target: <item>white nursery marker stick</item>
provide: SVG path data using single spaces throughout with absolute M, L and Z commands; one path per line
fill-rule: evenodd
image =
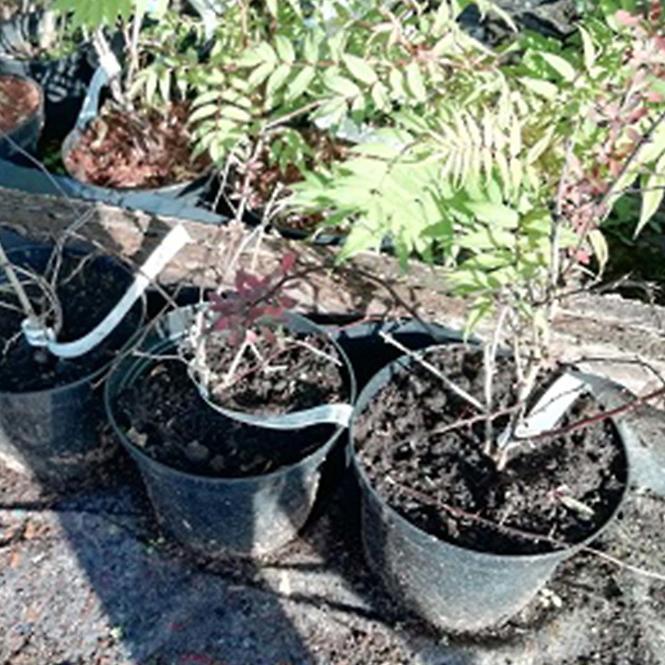
M 554 381 L 537 402 L 526 417 L 512 431 L 509 425 L 498 435 L 498 445 L 500 449 L 505 449 L 522 440 L 553 430 L 564 415 L 574 403 L 589 387 L 582 375 L 571 371 L 566 371 Z
M 553 382 L 533 407 L 522 423 L 515 428 L 514 435 L 518 438 L 528 438 L 554 429 L 560 420 L 573 404 L 588 387 L 583 379 L 570 372 L 565 372 Z

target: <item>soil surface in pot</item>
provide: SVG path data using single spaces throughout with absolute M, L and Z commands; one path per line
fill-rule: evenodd
M 478 414 L 472 406 L 444 388 L 441 381 L 417 363 L 410 370 L 402 370 L 374 396 L 355 424 L 355 439 L 360 459 L 373 487 L 398 513 L 423 530 L 446 541 L 475 550 L 511 554 L 547 552 L 558 548 L 553 542 L 574 543 L 583 540 L 603 525 L 618 505 L 627 480 L 626 461 L 615 426 L 607 420 L 548 439 L 526 442 L 513 451 L 504 471 L 498 472 L 493 461 L 483 453 L 484 421 L 460 427 L 453 424 Z M 484 382 L 482 354 L 450 346 L 443 351 L 431 350 L 426 357 L 458 386 L 482 399 Z M 513 375 L 510 360 L 501 360 L 495 377 L 494 402 L 496 411 L 514 404 Z M 598 412 L 600 407 L 590 397 L 581 397 L 561 424 L 576 422 Z M 506 416 L 494 419 L 495 432 L 501 432 L 507 423 Z M 543 539 L 521 536 L 513 530 L 540 535 Z
M 0 390 L 10 392 L 26 392 L 53 388 L 70 384 L 97 371 L 110 361 L 138 327 L 141 319 L 141 306 L 137 304 L 109 337 L 90 352 L 78 358 L 62 359 L 29 346 L 20 332 L 24 315 L 13 292 L 9 290 L 7 282 L 0 282 Z M 63 325 L 58 335 L 58 341 L 65 342 L 81 338 L 101 322 L 124 294 L 132 278 L 128 271 L 124 280 L 119 278 L 119 268 L 110 271 L 110 259 L 83 260 L 82 255 L 65 253 L 59 270 L 56 293 L 62 312 Z M 42 290 L 28 284 L 27 291 L 37 312 L 48 311 L 48 302 Z
M 267 362 L 260 363 L 247 349 L 236 373 L 236 378 L 230 386 L 224 387 L 223 381 L 233 363 L 238 352 L 238 347 L 229 345 L 226 334 L 207 335 L 205 346 L 207 364 L 215 378 L 209 389 L 214 400 L 225 407 L 260 414 L 283 414 L 345 400 L 347 394 L 343 373 L 343 364 L 335 347 L 325 336 L 313 334 L 295 334 L 283 332 L 274 332 L 281 338 L 279 346 L 270 341 L 272 336 L 257 332 L 255 345 L 261 355 Z
M 154 459 L 185 472 L 214 477 L 240 477 L 270 473 L 284 466 L 298 462 L 325 443 L 334 432 L 335 428 L 326 424 L 298 430 L 278 431 L 245 425 L 216 412 L 202 399 L 183 362 L 171 359 L 157 362 L 117 398 L 116 410 L 121 426 L 126 427 L 127 436 L 137 447 Z
M 38 87 L 25 79 L 8 75 L 0 75 L 0 133 L 7 133 L 24 123 L 39 107 L 41 98 Z
M 191 137 L 187 127 L 188 110 L 186 104 L 173 104 L 164 114 L 154 110 L 143 111 L 132 115 L 108 105 L 103 108 L 101 114 L 91 122 L 70 152 L 64 156 L 64 162 L 71 175 L 82 182 L 99 186 L 122 189 L 149 189 L 179 184 L 193 180 L 200 176 L 210 164 L 205 155 L 192 160 Z

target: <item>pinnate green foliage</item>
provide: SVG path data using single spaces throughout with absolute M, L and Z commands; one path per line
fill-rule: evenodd
M 64 12 L 71 12 L 72 20 L 75 25 L 93 29 L 100 27 L 113 25 L 119 18 L 127 20 L 135 10 L 137 0 L 100 0 L 96 1 L 84 0 L 55 0 L 54 9 Z
M 112 26 L 119 20 L 128 21 L 132 15 L 137 13 L 144 14 L 149 12 L 154 15 L 162 15 L 168 8 L 169 0 L 54 0 L 52 5 L 55 10 L 68 15 L 75 27 L 82 27 L 90 29 Z
M 201 59 L 201 45 L 205 42 L 204 27 L 200 21 L 171 11 L 166 11 L 160 16 L 160 20 L 149 24 L 141 31 L 138 47 L 142 54 L 143 65 L 133 78 L 128 94 L 130 98 L 138 101 L 143 105 L 165 107 L 176 98 L 186 100 L 194 85 L 195 78 Z
M 333 132 L 351 122 L 357 126 L 367 122 L 385 122 L 396 107 L 417 109 L 422 113 L 430 101 L 425 82 L 443 85 L 449 77 L 442 66 L 466 68 L 471 55 L 478 61 L 489 56 L 477 43 L 460 30 L 454 19 L 467 3 L 442 2 L 436 11 L 412 11 L 412 5 L 396 3 L 391 9 L 372 3 L 339 3 L 332 18 L 321 9 L 325 3 L 303 3 L 281 0 L 271 4 L 270 16 L 253 6 L 242 12 L 227 12 L 222 30 L 236 32 L 237 38 L 221 37 L 227 47 L 217 49 L 201 73 L 199 91 L 192 120 L 202 149 L 208 150 L 216 163 L 223 163 L 232 147 L 249 136 L 255 139 L 278 126 L 294 120 L 312 122 Z
M 404 264 L 413 252 L 438 259 L 450 285 L 473 300 L 472 323 L 510 302 L 513 311 L 533 321 L 543 316 L 535 304 L 550 298 L 554 271 L 575 260 L 586 264 L 593 253 L 602 269 L 608 251 L 601 229 L 607 214 L 639 177 L 644 184 L 642 212 L 637 231 L 647 223 L 662 201 L 665 178 L 665 96 L 662 84 L 665 59 L 661 14 L 642 16 L 597 10 L 587 16 L 576 38 L 569 45 L 527 33 L 496 57 L 486 56 L 475 69 L 446 68 L 445 88 L 429 68 L 418 69 L 424 81 L 408 82 L 409 68 L 391 74 L 393 86 L 421 103 L 390 114 L 397 129 L 389 139 L 383 131 L 354 150 L 351 159 L 327 171 L 308 176 L 291 199 L 294 206 L 327 212 L 336 223 L 343 218 L 353 224 L 340 260 L 377 245 L 388 236 Z

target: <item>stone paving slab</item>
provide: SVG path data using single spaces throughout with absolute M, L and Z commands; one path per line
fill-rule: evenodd
M 51 497 L 23 477 L 6 470 L 0 472 L 0 655 L 0 664 L 13 665 L 570 665 L 575 664 L 660 665 L 665 663 L 665 582 L 633 573 L 587 553 L 578 556 L 561 568 L 549 586 L 519 616 L 501 628 L 474 636 L 438 635 L 388 598 L 365 568 L 359 546 L 355 487 L 347 479 L 329 496 L 299 539 L 261 565 L 247 561 L 206 561 L 188 554 L 157 530 L 139 478 L 126 460 L 122 460 L 91 488 L 66 497 Z M 657 495 L 634 490 L 619 520 L 595 546 L 634 565 L 665 573 L 665 502 Z

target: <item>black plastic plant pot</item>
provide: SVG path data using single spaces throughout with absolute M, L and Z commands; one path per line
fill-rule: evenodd
M 410 350 L 421 350 L 429 346 L 462 341 L 462 334 L 458 331 L 436 323 L 411 319 L 380 319 L 340 325 L 334 325 L 321 318 L 320 322 L 335 335 L 337 342 L 347 355 L 353 369 L 358 391 L 361 391 L 365 386 L 381 369 L 404 354 L 398 347 L 388 342 L 382 335 L 387 335 L 400 345 Z
M 101 384 L 115 356 L 109 353 L 108 360 L 91 367 L 90 372 L 71 382 L 54 387 L 35 390 L 15 391 L 0 388 L 0 460 L 13 469 L 32 476 L 48 489 L 67 490 L 89 483 L 94 477 L 96 471 L 118 451 L 111 437 L 103 435 L 107 425 L 104 411 Z M 144 304 L 138 304 L 130 311 L 109 338 L 109 343 L 119 352 L 132 342 L 140 326 L 143 316 Z M 52 247 L 34 246 L 9 251 L 8 256 L 13 264 L 29 268 L 37 273 L 43 272 L 52 252 Z M 95 258 L 100 269 L 115 275 L 116 280 L 129 286 L 133 277 L 129 270 L 110 257 Z
M 0 73 L 28 76 L 41 85 L 44 91 L 45 105 L 45 118 L 44 135 L 46 139 L 62 140 L 73 127 L 93 71 L 87 45 L 61 58 L 47 59 L 30 59 L 25 57 L 38 42 L 45 28 L 42 12 L 33 12 L 25 14 L 19 14 L 0 24 Z
M 42 88 L 34 81 L 25 77 L 12 74 L 0 74 L 1 78 L 11 77 L 29 84 L 38 93 L 39 99 L 37 108 L 28 115 L 20 124 L 13 128 L 4 137 L 0 132 L 0 159 L 7 159 L 12 160 L 22 157 L 22 152 L 35 153 L 44 122 L 44 98 Z
M 350 428 L 352 465 L 360 487 L 362 505 L 361 509 L 362 539 L 366 559 L 371 570 L 380 578 L 391 595 L 439 630 L 454 632 L 476 632 L 502 623 L 527 605 L 551 577 L 558 565 L 567 560 L 600 534 L 619 512 L 626 491 L 609 519 L 585 540 L 562 549 L 540 554 L 496 554 L 472 550 L 446 542 L 417 527 L 388 505 L 373 487 L 353 446 L 353 422 L 395 373 L 409 366 L 412 361 L 404 356 L 380 371 L 360 393 Z M 619 419 L 615 424 L 627 459 L 626 448 L 635 444 L 636 435 Z
M 203 199 L 210 182 L 210 175 L 206 174 L 190 181 L 157 188 L 125 188 L 108 188 L 86 183 L 77 179 L 70 171 L 69 176 L 78 183 L 77 192 L 81 197 L 104 201 L 110 205 L 124 207 L 126 198 L 131 197 L 135 206 L 141 194 L 148 198 L 157 197 L 163 201 L 161 214 L 178 216 L 181 201 L 187 201 L 193 204 L 197 203 Z M 62 148 L 63 164 L 67 165 L 67 155 L 75 148 L 82 134 L 78 128 L 74 128 L 66 137 Z M 168 201 L 173 201 L 173 209 L 169 210 Z
M 128 426 L 116 408 L 118 396 L 154 365 L 154 359 L 139 356 L 125 358 L 114 370 L 106 383 L 105 402 L 108 415 L 116 435 L 139 467 L 158 520 L 166 532 L 193 551 L 212 557 L 261 557 L 280 548 L 295 538 L 310 514 L 322 484 L 327 461 L 345 428 L 338 426 L 329 428 L 330 434 L 311 452 L 294 463 L 282 466 L 270 473 L 237 477 L 209 477 L 186 472 L 158 461 L 148 455 L 127 436 Z M 190 324 L 194 309 L 187 306 L 161 319 L 154 332 L 145 339 L 142 349 L 153 356 L 171 352 Z M 259 445 L 269 452 L 276 445 L 284 445 L 284 440 L 274 441 L 275 431 L 259 428 L 261 433 Z M 220 424 L 218 429 L 220 438 L 231 420 L 215 412 Z M 350 374 L 352 397 L 354 392 L 353 378 Z M 343 351 L 338 350 L 350 370 Z
M 63 143 L 61 152 L 63 163 L 68 172 L 69 176 L 77 185 L 76 190 L 79 197 L 96 200 L 120 207 L 140 207 L 142 195 L 146 200 L 157 198 L 162 202 L 160 214 L 178 217 L 184 201 L 194 206 L 204 199 L 211 182 L 211 174 L 207 172 L 194 179 L 171 185 L 155 188 L 115 188 L 99 186 L 85 182 L 77 178 L 67 167 L 68 155 L 76 147 L 82 136 L 82 130 L 77 125 L 66 137 Z M 126 205 L 126 199 L 131 199 L 132 205 Z

